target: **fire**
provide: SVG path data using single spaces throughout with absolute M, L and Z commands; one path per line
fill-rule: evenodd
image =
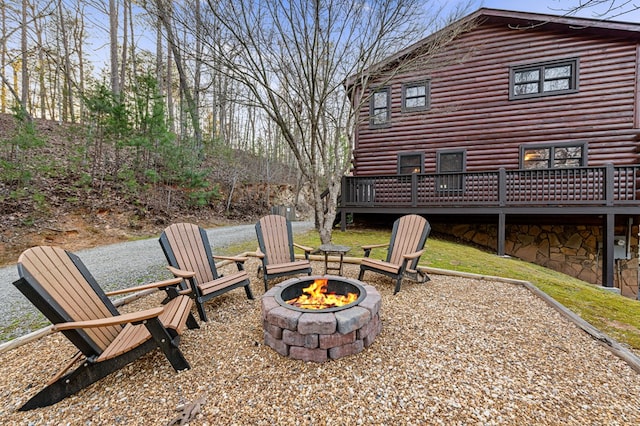
M 296 298 L 287 300 L 286 303 L 300 308 L 316 310 L 342 306 L 355 302 L 359 294 L 349 292 L 347 295 L 342 295 L 334 293 L 327 293 L 328 279 L 324 278 L 320 279 L 317 279 L 307 287 L 303 289 L 303 294 Z

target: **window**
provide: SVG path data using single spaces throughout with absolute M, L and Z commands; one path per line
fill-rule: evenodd
M 402 92 L 402 111 L 407 112 L 427 110 L 430 105 L 430 83 L 427 79 L 426 81 L 407 83 L 403 85 Z
M 398 174 L 402 175 L 405 174 L 419 173 L 423 173 L 424 157 L 424 153 L 406 153 L 404 154 L 398 154 Z
M 459 191 L 463 190 L 463 177 L 462 173 L 465 171 L 466 151 L 442 151 L 437 153 L 437 173 L 442 175 L 438 176 L 437 187 L 439 191 Z
M 387 125 L 390 119 L 390 89 L 387 87 L 375 91 L 372 96 L 370 106 L 370 125 L 373 127 L 379 127 Z
M 521 149 L 521 160 L 523 169 L 569 168 L 580 167 L 586 165 L 586 144 L 580 143 L 578 144 L 563 144 L 553 145 L 523 146 Z
M 510 99 L 515 99 L 537 97 L 550 95 L 576 92 L 578 88 L 577 79 L 578 59 L 572 59 L 531 65 L 515 67 L 511 68 L 510 77 Z

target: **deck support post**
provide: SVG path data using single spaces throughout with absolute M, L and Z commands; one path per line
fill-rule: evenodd
M 504 212 L 500 212 L 498 216 L 497 243 L 497 256 L 505 256 L 505 250 L 506 228 L 506 216 Z
M 603 229 L 603 239 L 602 243 L 603 247 L 602 285 L 605 287 L 614 287 L 614 243 L 615 221 L 615 214 L 605 214 Z

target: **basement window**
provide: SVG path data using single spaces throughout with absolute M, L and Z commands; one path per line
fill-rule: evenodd
M 570 59 L 568 60 L 556 61 L 522 66 L 512 67 L 510 71 L 510 100 L 578 92 L 578 59 Z

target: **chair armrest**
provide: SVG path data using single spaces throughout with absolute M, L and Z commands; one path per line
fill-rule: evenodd
M 180 284 L 183 278 L 173 278 L 168 280 L 160 281 L 156 282 L 134 287 L 111 291 L 104 293 L 108 296 L 111 296 L 128 293 L 145 290 L 156 288 L 159 288 L 173 286 Z
M 377 244 L 361 246 L 361 247 L 364 251 L 364 257 L 369 257 L 371 250 L 375 248 L 388 247 L 389 245 L 389 243 L 385 243 L 381 244 Z
M 295 243 L 293 243 L 293 246 L 298 248 L 306 252 L 307 253 L 311 253 L 309 252 L 313 251 L 313 248 L 307 247 L 309 246 L 305 246 Z
M 409 254 L 403 254 L 403 258 L 409 260 L 414 259 L 419 257 L 423 254 L 425 250 L 424 249 L 417 252 Z
M 265 255 L 259 248 L 257 248 L 255 253 L 256 257 L 261 258 L 259 259 L 264 259 Z
M 176 268 L 172 266 L 166 266 L 167 268 L 173 275 L 182 279 L 185 278 L 192 278 L 195 276 L 195 272 L 183 270 Z
M 82 321 L 70 322 L 55 324 L 53 326 L 53 331 L 61 331 L 73 329 L 92 328 L 126 324 L 140 322 L 157 317 L 163 313 L 165 307 L 155 307 L 157 308 L 147 309 L 147 310 L 104 318 Z
M 211 256 L 215 259 L 226 260 L 232 261 L 237 263 L 238 262 L 243 263 L 247 261 L 249 259 L 246 257 L 241 257 L 223 256 L 213 255 Z
M 376 244 L 361 246 L 361 248 L 365 250 L 370 249 L 368 250 L 375 248 L 388 247 L 389 245 L 389 243 L 384 243 L 382 244 Z

